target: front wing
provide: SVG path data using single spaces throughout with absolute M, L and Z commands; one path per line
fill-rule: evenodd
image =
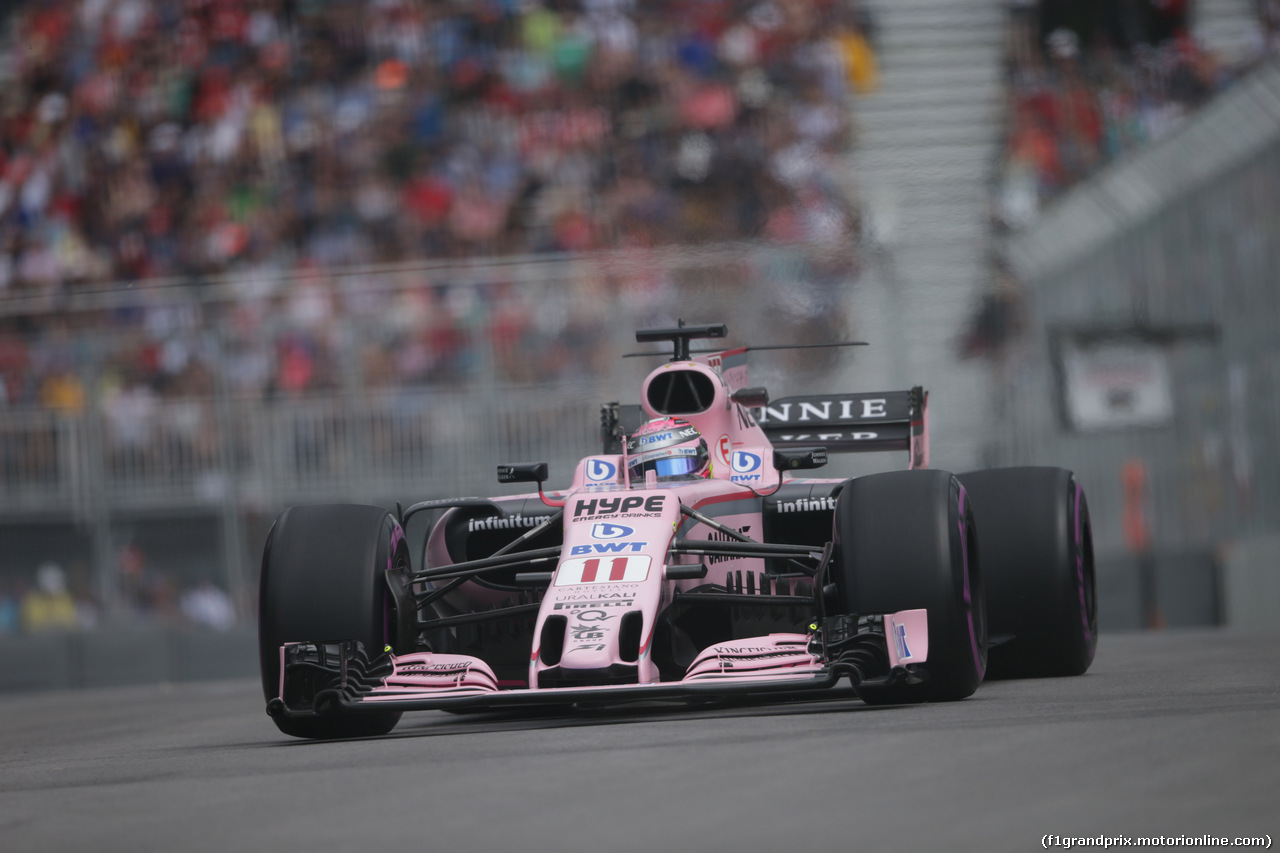
M 713 697 L 759 699 L 828 690 L 848 676 L 855 690 L 862 685 L 920 681 L 927 676 L 928 639 L 926 611 L 913 610 L 878 616 L 842 616 L 823 618 L 810 634 L 776 634 L 715 644 L 698 655 L 680 681 L 633 684 L 503 688 L 485 662 L 470 656 L 418 652 L 397 656 L 388 650 L 371 656 L 360 642 L 349 640 L 287 643 L 281 647 L 281 682 L 278 696 L 268 702 L 267 712 L 274 717 L 304 717 L 351 713 L 445 709 L 478 710 L 558 705 L 609 704 L 655 701 L 704 701 Z

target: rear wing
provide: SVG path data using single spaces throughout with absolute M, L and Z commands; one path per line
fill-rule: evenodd
M 909 468 L 927 468 L 929 463 L 928 419 L 927 412 L 928 393 L 919 385 L 908 391 L 877 392 L 833 395 L 783 397 L 751 411 L 774 446 L 781 448 L 792 446 L 823 446 L 830 452 L 866 452 L 905 450 L 909 452 Z

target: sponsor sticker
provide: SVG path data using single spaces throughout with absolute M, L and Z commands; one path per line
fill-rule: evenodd
M 907 643 L 907 630 L 905 625 L 899 624 L 895 624 L 893 633 L 898 657 L 900 661 L 910 660 L 912 656 L 910 649 Z
M 908 663 L 917 663 L 928 659 L 928 640 L 927 611 L 920 609 L 889 614 L 885 618 L 885 628 L 888 644 L 889 660 L 892 667 Z
M 546 515 L 534 515 L 526 516 L 519 512 L 511 516 L 494 515 L 483 518 L 468 520 L 468 532 L 474 532 L 485 530 L 532 528 L 548 520 L 552 516 Z
M 577 624 L 569 627 L 572 641 L 581 641 L 600 640 L 604 638 L 605 634 L 600 626 L 593 624 Z
M 634 528 L 628 526 L 604 522 L 593 524 L 591 531 L 592 538 L 605 540 L 626 538 L 634 535 Z
M 832 511 L 836 508 L 836 498 L 828 496 L 822 497 L 778 502 L 777 509 L 778 513 L 799 512 Z
M 594 482 L 611 482 L 615 480 L 617 475 L 617 467 L 612 463 L 603 459 L 591 458 L 586 462 L 586 476 L 589 481 Z
M 622 585 L 600 585 L 592 584 L 593 589 L 577 593 L 567 592 L 557 594 L 556 600 L 562 602 L 583 602 L 626 599 L 633 599 L 638 595 L 634 592 L 624 592 L 608 591 Z
M 761 471 L 763 463 L 762 457 L 758 454 L 745 451 L 734 451 L 731 460 L 731 467 L 732 471 L 731 478 L 732 482 L 757 482 L 761 480 Z
M 397 674 L 434 675 L 443 675 L 447 676 L 464 675 L 470 670 L 470 663 L 462 663 L 428 664 L 411 664 L 395 668 Z
M 575 556 L 593 554 L 641 553 L 650 543 L 644 541 L 632 542 L 600 542 L 574 546 L 570 549 L 570 554 Z
M 708 534 L 707 541 L 721 541 L 725 542 L 736 541 L 742 541 L 718 530 L 711 530 Z M 725 555 L 712 555 L 704 558 L 708 564 L 714 564 L 725 561 L 740 559 L 736 557 Z M 738 528 L 738 531 L 745 536 L 751 528 L 749 525 Z
M 602 622 L 616 617 L 620 614 L 610 614 L 603 610 L 595 609 L 578 612 L 574 615 L 583 622 Z
M 573 515 L 574 520 L 589 520 L 616 515 L 650 517 L 661 513 L 666 499 L 665 495 L 630 495 L 576 500 Z
M 563 561 L 557 571 L 554 585 L 558 587 L 567 586 L 644 581 L 648 576 L 652 559 L 646 555 L 626 555 L 628 556 L 571 558 Z

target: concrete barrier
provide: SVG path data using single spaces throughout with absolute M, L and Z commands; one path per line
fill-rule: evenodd
M 0 638 L 0 692 L 26 691 L 202 680 L 258 676 L 256 628 L 244 627 L 224 632 L 152 625 L 128 625 L 78 632 L 56 632 Z
M 1143 560 L 1134 554 L 1099 555 L 1097 562 L 1097 585 L 1100 631 L 1140 630 L 1149 627 L 1206 627 L 1224 624 L 1221 564 L 1211 551 L 1188 551 L 1166 552 L 1157 551 L 1149 556 L 1149 577 L 1144 578 Z
M 1274 631 L 1279 621 L 1276 615 L 1280 602 L 1280 536 L 1265 536 L 1234 542 L 1224 550 L 1224 592 L 1226 623 L 1232 627 L 1244 630 L 1261 630 Z

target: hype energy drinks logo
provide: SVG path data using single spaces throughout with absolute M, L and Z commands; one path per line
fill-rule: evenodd
M 573 511 L 573 522 L 593 520 L 614 516 L 639 517 L 656 517 L 661 515 L 666 499 L 666 495 L 627 495 L 575 500 Z

